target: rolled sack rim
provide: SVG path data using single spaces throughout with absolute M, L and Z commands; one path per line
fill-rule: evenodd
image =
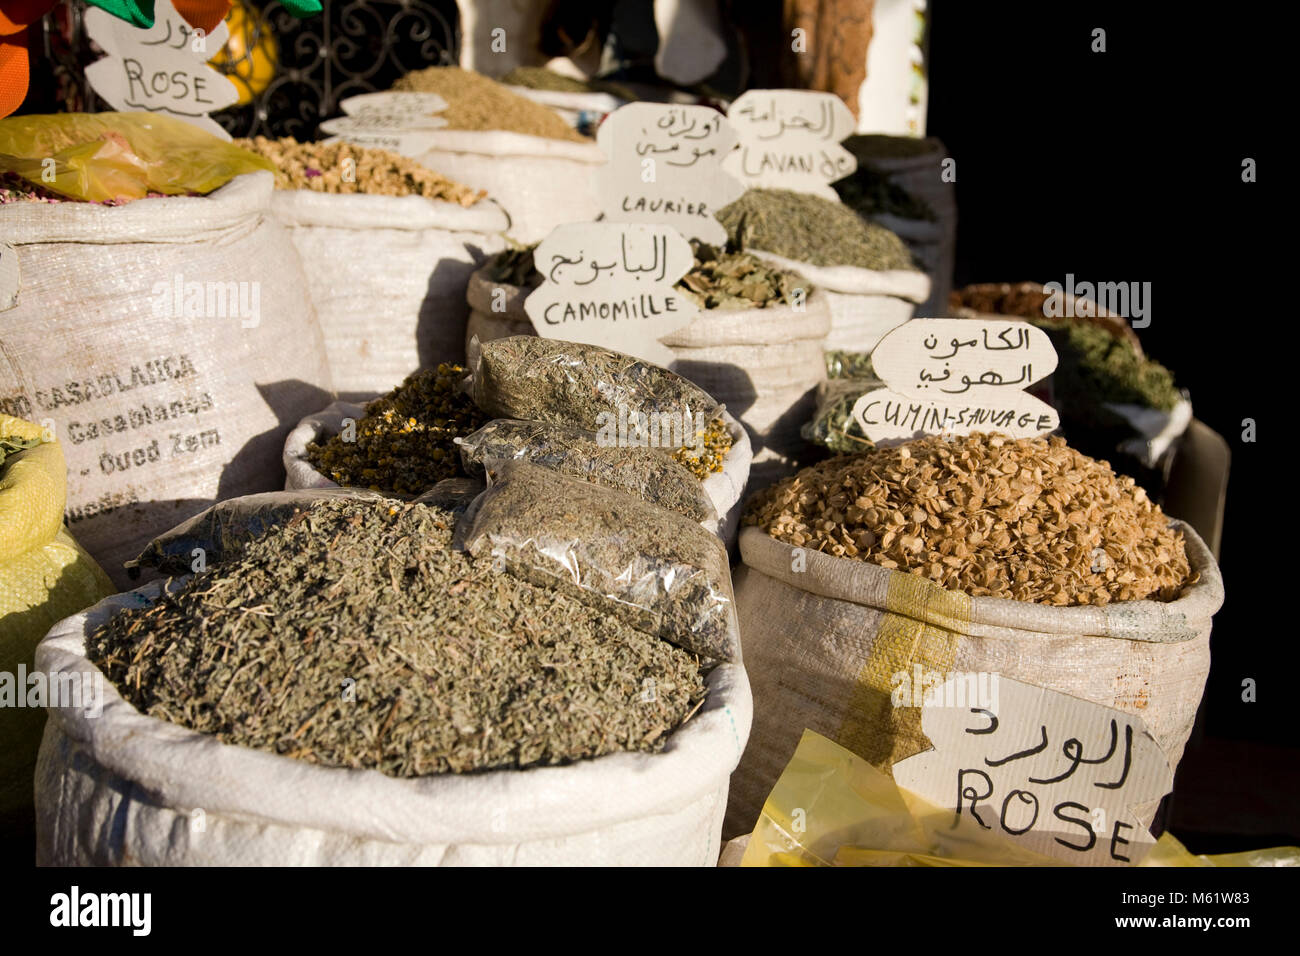
M 50 722 L 106 769 L 139 787 L 148 801 L 186 812 L 201 808 L 206 814 L 342 833 L 367 839 L 418 845 L 482 844 L 498 845 L 568 837 L 635 820 L 670 814 L 725 786 L 747 742 L 752 715 L 751 689 L 742 664 L 718 664 L 707 678 L 708 695 L 699 712 L 668 736 L 664 750 L 655 754 L 619 752 L 560 766 L 395 779 L 373 770 L 327 767 L 237 745 L 143 714 L 123 698 L 105 676 L 102 715 L 92 718 L 75 708 L 47 708 Z M 120 608 L 140 606 L 158 597 L 161 581 L 105 599 L 88 610 L 56 624 L 36 649 L 36 667 L 54 678 L 63 673 L 102 673 L 85 655 L 85 638 Z M 504 830 L 495 816 L 497 807 L 528 809 L 514 812 Z M 574 804 L 584 794 L 592 798 L 576 809 Z M 186 579 L 170 579 L 175 588 Z
M 926 600 L 920 614 L 907 615 L 943 629 L 976 636 L 1022 637 L 1035 632 L 1086 637 L 1102 637 L 1149 643 L 1179 643 L 1196 638 L 1224 603 L 1224 588 L 1220 570 L 1206 544 L 1189 524 L 1172 518 L 1169 525 L 1183 533 L 1191 571 L 1199 573 L 1199 579 L 1186 587 L 1177 599 L 1167 602 L 1152 600 L 1113 602 L 1103 607 L 1092 605 L 1061 607 L 998 597 L 969 597 L 962 592 L 943 588 L 925 578 L 851 558 L 838 557 L 807 548 L 803 549 L 803 571 L 793 571 L 795 546 L 771 536 L 758 526 L 743 527 L 739 539 L 742 561 L 748 567 L 802 591 L 891 613 L 903 613 L 885 605 L 892 575 L 913 579 L 907 583 L 934 595 L 934 601 Z M 958 619 L 947 612 L 955 596 L 969 605 L 969 615 Z
M 428 140 L 431 144 L 425 156 L 446 152 L 471 154 L 485 157 L 506 158 L 520 157 L 562 159 L 595 165 L 599 165 L 607 161 L 607 156 L 594 140 L 584 143 L 501 130 L 456 130 L 440 129 L 428 132 Z M 422 158 L 420 163 L 436 170 L 436 158 L 428 163 Z
M 394 229 L 404 231 L 437 230 L 485 234 L 504 233 L 509 225 L 508 216 L 498 203 L 486 196 L 469 208 L 450 202 L 417 195 L 399 196 L 373 195 L 361 193 L 339 194 L 300 190 L 276 190 L 271 199 L 271 211 L 277 220 L 289 227 L 309 226 L 364 230 L 377 229 Z
M 771 264 L 803 275 L 816 287 L 841 294 L 894 296 L 919 304 L 930 296 L 931 280 L 925 272 L 918 270 L 876 270 L 846 265 L 824 266 L 793 260 L 763 250 L 751 249 L 746 251 Z
M 0 231 L 7 241 L 17 246 L 41 243 L 118 244 L 138 242 L 152 244 L 209 242 L 238 231 L 251 231 L 270 210 L 274 181 L 273 173 L 261 170 L 239 175 L 206 195 L 146 197 L 117 206 L 71 200 L 59 203 L 14 203 L 0 205 Z

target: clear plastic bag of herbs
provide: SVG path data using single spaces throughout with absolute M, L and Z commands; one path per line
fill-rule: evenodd
M 486 556 L 530 582 L 554 586 L 639 628 L 711 661 L 739 659 L 734 601 L 727 553 L 721 541 L 696 522 L 622 492 L 575 479 L 527 462 L 490 459 L 485 463 L 489 485 L 465 520 L 470 523 L 464 544 L 477 559 Z
M 485 459 L 524 460 L 569 476 L 635 495 L 643 500 L 683 515 L 696 522 L 717 519 L 716 511 L 698 479 L 664 450 L 656 448 L 624 447 L 602 443 L 596 434 L 568 425 L 497 418 L 470 435 L 457 440 L 464 468 L 471 475 L 482 475 Z

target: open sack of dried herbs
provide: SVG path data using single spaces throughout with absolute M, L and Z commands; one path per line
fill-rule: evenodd
M 918 268 L 904 242 L 892 230 L 865 219 L 850 206 L 810 194 L 778 189 L 751 189 L 718 212 L 718 218 L 727 231 L 729 249 L 748 252 L 783 269 L 794 271 L 808 279 L 828 300 L 831 321 L 825 347 L 869 352 L 887 332 L 909 319 L 930 294 L 930 279 Z
M 953 293 L 952 302 L 959 314 L 982 318 L 990 314 L 1022 317 L 1047 332 L 1059 357 L 1058 368 L 1048 381 L 1046 399 L 1059 411 L 1064 435 L 1075 446 L 1089 454 L 1106 459 L 1153 489 L 1162 489 L 1179 442 L 1194 416 L 1189 394 L 1177 386 L 1173 372 L 1145 354 L 1138 336 L 1127 319 L 1112 313 L 1089 300 L 1054 293 L 1035 283 L 971 285 Z
M 552 108 L 480 73 L 452 66 L 433 66 L 404 75 L 393 86 L 393 92 L 436 93 L 449 105 L 437 114 L 447 125 L 427 134 L 431 145 L 419 161 L 454 180 L 485 191 L 501 203 L 510 216 L 509 235 L 520 242 L 539 242 L 559 223 L 594 219 L 599 211 L 593 188 L 594 171 L 606 158 L 594 140 L 578 132 Z
M 739 500 L 748 476 L 749 454 L 744 432 L 711 397 L 673 373 L 597 347 L 530 338 L 489 343 L 476 353 L 477 387 L 466 390 L 466 367 L 445 365 L 412 373 L 397 389 L 365 405 L 340 402 L 302 421 L 285 442 L 286 489 L 357 487 L 403 496 L 417 496 L 442 479 L 457 476 L 482 478 L 486 458 L 523 459 L 592 483 L 628 492 L 656 505 L 687 516 L 718 534 L 737 527 Z M 548 379 L 545 369 L 562 369 L 562 374 Z
M 746 428 L 759 471 L 771 460 L 783 461 L 805 449 L 798 429 L 811 410 L 812 390 L 824 379 L 822 350 L 830 322 L 829 301 L 810 281 L 795 272 L 774 266 L 751 254 L 694 242 L 695 264 L 676 286 L 701 307 L 696 321 L 660 340 L 675 355 L 670 367 L 712 394 Z M 519 246 L 497 255 L 471 277 L 467 290 L 470 313 L 466 337 L 484 342 L 507 336 L 536 334 L 523 306 L 528 295 L 542 283 L 533 261 L 533 246 Z
M 53 159 L 53 184 L 69 201 L 0 203 L 0 232 L 21 275 L 16 303 L 0 312 L 0 393 L 7 409 L 32 420 L 50 419 L 68 460 L 66 515 L 71 533 L 120 587 L 127 582 L 121 566 L 157 534 L 218 499 L 282 487 L 281 448 L 290 424 L 321 407 L 333 387 L 299 252 L 271 213 L 274 178 L 269 162 L 182 121 L 144 112 L 11 117 L 0 121 L 0 149 L 40 182 L 44 159 Z M 70 201 L 101 195 L 112 201 Z
M 469 276 L 489 255 L 502 249 L 509 217 L 482 189 L 470 188 L 397 153 L 345 143 L 301 143 L 289 138 L 255 137 L 234 142 L 274 165 L 277 183 L 271 206 L 276 219 L 287 227 L 306 271 L 312 303 L 318 316 L 336 389 L 345 395 L 380 392 L 415 367 L 460 359 L 467 314 L 463 291 Z
M 471 552 L 453 545 L 479 484 L 450 478 L 413 502 L 356 490 L 283 492 L 226 501 L 159 540 L 140 560 L 166 570 L 198 572 L 118 596 L 58 625 L 38 648 L 37 665 L 55 675 L 81 675 L 102 687 L 94 713 L 75 707 L 53 708 L 37 771 L 38 862 L 59 865 L 714 865 L 729 777 L 743 748 L 751 713 L 747 679 L 734 657 L 737 638 L 723 545 L 696 524 L 617 491 L 607 509 L 592 508 L 591 485 L 521 461 L 509 464 L 548 484 L 548 500 L 538 503 L 510 475 L 498 475 L 497 494 L 477 508 Z M 567 522 L 594 565 L 575 581 L 527 546 Z M 642 614 L 610 612 L 608 561 L 642 569 L 642 586 L 624 595 L 635 601 L 659 600 Z M 725 635 L 712 627 L 730 613 Z
M 1133 480 L 1074 450 L 1061 438 L 1014 440 L 992 434 L 950 438 L 936 436 L 827 460 L 758 493 L 747 504 L 735 593 L 756 708 L 753 735 L 733 783 L 726 830 L 733 835 L 749 832 L 806 728 L 827 737 L 882 770 L 931 746 L 921 732 L 919 708 L 893 706 L 896 675 L 923 672 L 993 673 L 1139 715 L 1175 768 L 1192 727 L 1208 672 L 1211 618 L 1223 602 L 1223 582 L 1211 552 L 1188 525 L 1168 519 Z M 1145 825 L 1157 809 L 1154 804 L 1135 810 Z

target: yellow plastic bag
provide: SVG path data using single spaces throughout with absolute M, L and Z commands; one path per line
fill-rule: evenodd
M 211 192 L 241 173 L 275 169 L 271 162 L 188 123 L 165 115 L 144 112 L 13 116 L 0 120 L 0 170 L 15 172 L 30 182 L 76 200 L 101 201 L 143 198 L 151 192 L 172 195 Z
M 897 786 L 891 778 L 845 748 L 806 729 L 794 755 L 766 801 L 741 861 L 740 866 L 1059 866 L 1069 864 L 1031 852 L 987 832 L 964 816 L 953 826 L 953 812 L 936 806 Z M 1217 856 L 1195 856 L 1166 832 L 1140 865 L 1174 867 L 1247 866 L 1300 866 L 1300 847 L 1286 847 Z
M 107 576 L 61 525 L 65 502 L 66 470 L 62 449 L 57 441 L 45 441 L 0 462 L 0 757 L 0 842 L 10 839 L 31 843 L 34 766 L 45 719 L 44 708 L 29 706 L 26 682 L 19 682 L 20 667 L 30 674 L 34 664 L 34 648 L 53 625 L 116 591 Z M 0 414 L 0 438 L 43 439 L 40 425 Z

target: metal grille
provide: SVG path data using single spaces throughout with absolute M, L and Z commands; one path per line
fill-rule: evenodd
M 244 17 L 242 57 L 216 66 L 231 79 L 247 102 L 211 115 L 233 136 L 263 135 L 315 139 L 319 122 L 337 113 L 339 100 L 360 93 L 384 90 L 405 73 L 428 66 L 456 64 L 459 45 L 458 18 L 454 0 L 322 0 L 322 14 L 302 20 L 292 17 L 277 0 L 243 0 L 244 7 L 257 15 Z M 84 68 L 101 54 L 83 33 L 82 20 L 85 5 L 77 0 L 64 0 L 44 21 L 44 50 L 52 69 L 61 109 L 94 111 L 106 107 L 85 85 Z M 268 31 L 275 51 L 273 59 L 267 58 L 264 39 Z

